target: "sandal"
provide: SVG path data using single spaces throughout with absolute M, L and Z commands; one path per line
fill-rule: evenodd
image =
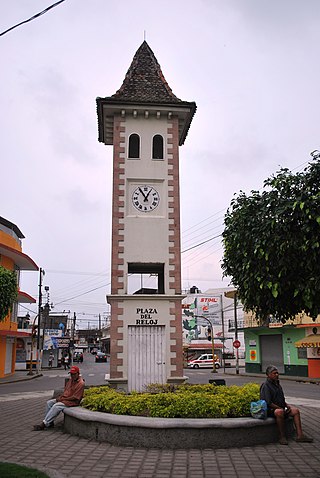
M 313 438 L 309 437 L 305 435 L 304 435 L 300 437 L 298 437 L 296 438 L 296 442 L 301 443 L 311 443 L 313 442 Z
M 279 444 L 284 445 L 288 445 L 288 442 L 286 438 L 280 438 L 279 440 Z

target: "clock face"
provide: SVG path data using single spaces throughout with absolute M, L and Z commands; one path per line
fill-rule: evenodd
M 135 208 L 139 211 L 144 212 L 149 212 L 154 210 L 159 204 L 160 200 L 160 196 L 157 190 L 151 186 L 144 185 L 137 187 L 134 191 L 132 195 L 132 203 Z

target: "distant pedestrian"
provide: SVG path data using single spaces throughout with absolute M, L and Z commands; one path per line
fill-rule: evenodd
M 70 369 L 70 364 L 69 366 L 70 358 L 68 353 L 66 353 L 63 358 L 64 370 Z
M 40 425 L 36 425 L 32 428 L 36 431 L 40 431 L 50 427 L 54 427 L 54 420 L 61 412 L 64 408 L 78 406 L 80 403 L 83 396 L 84 391 L 85 383 L 80 374 L 80 369 L 76 366 L 72 366 L 70 370 L 70 378 L 66 384 L 63 393 L 55 399 L 48 400 L 47 404 L 45 417 Z
M 287 404 L 285 398 L 282 387 L 279 382 L 279 373 L 277 368 L 273 365 L 269 365 L 266 370 L 267 379 L 266 382 L 261 385 L 260 390 L 260 399 L 267 401 L 268 411 L 268 415 L 274 417 L 276 421 L 279 433 L 279 443 L 282 445 L 289 445 L 285 433 L 285 419 L 289 417 L 293 418 L 297 436 L 296 437 L 296 442 L 309 443 L 313 442 L 312 438 L 305 435 L 302 430 L 300 412 L 298 408 Z
M 49 368 L 52 368 L 54 359 L 54 356 L 52 352 L 51 351 L 48 359 L 48 362 Z

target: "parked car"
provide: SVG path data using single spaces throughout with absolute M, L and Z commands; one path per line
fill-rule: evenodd
M 83 361 L 83 353 L 78 351 L 77 351 L 75 352 L 74 353 L 73 358 L 73 362 L 75 362 L 82 363 Z
M 105 352 L 98 351 L 95 356 L 95 362 L 107 362 L 107 354 L 103 353 Z
M 189 368 L 212 368 L 213 366 L 213 355 L 211 354 L 202 354 L 196 359 L 190 361 L 189 360 L 187 365 L 188 367 Z M 215 354 L 215 368 L 217 369 L 221 367 L 221 365 L 217 356 Z

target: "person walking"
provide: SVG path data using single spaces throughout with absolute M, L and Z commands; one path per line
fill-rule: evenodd
M 63 358 L 64 370 L 70 369 L 70 364 L 69 366 L 70 358 L 68 353 L 66 353 Z
M 37 425 L 34 425 L 33 430 L 36 431 L 40 431 L 54 426 L 54 422 L 55 418 L 59 415 L 64 408 L 78 406 L 82 400 L 84 391 L 85 383 L 83 379 L 80 375 L 79 367 L 73 365 L 70 370 L 70 378 L 65 385 L 64 392 L 59 396 L 55 399 L 51 399 L 47 401 L 45 416 L 41 424 Z
M 49 368 L 52 368 L 54 359 L 54 356 L 52 352 L 51 351 L 49 355 L 48 362 Z
M 268 415 L 275 418 L 279 433 L 279 443 L 282 445 L 288 445 L 288 443 L 285 432 L 285 419 L 289 417 L 293 417 L 294 424 L 296 431 L 296 442 L 310 443 L 313 442 L 313 438 L 309 437 L 303 433 L 301 423 L 300 412 L 298 408 L 287 404 L 285 398 L 284 393 L 279 381 L 279 373 L 277 368 L 273 365 L 269 365 L 266 370 L 267 380 L 260 386 L 260 399 L 266 401 L 268 408 Z

